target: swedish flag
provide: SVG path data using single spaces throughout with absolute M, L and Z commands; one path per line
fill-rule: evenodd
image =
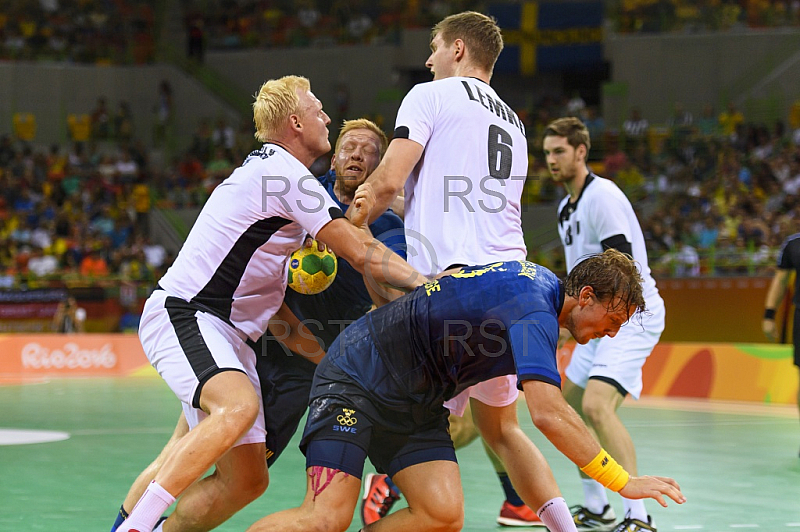
M 564 71 L 585 68 L 595 68 L 603 63 L 603 15 L 604 9 L 602 0 L 550 1 L 524 0 L 520 2 L 489 4 L 487 13 L 496 18 L 503 33 L 505 47 L 495 66 L 495 71 L 532 75 L 538 72 Z

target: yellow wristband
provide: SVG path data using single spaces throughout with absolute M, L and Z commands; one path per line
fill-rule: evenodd
M 616 492 L 620 491 L 627 483 L 630 477 L 629 473 L 621 466 L 603 449 L 597 455 L 591 462 L 580 468 L 584 473 L 606 487 Z

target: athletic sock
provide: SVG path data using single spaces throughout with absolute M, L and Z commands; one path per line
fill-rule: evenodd
M 498 477 L 505 495 L 506 500 L 513 506 L 519 506 L 524 505 L 524 503 L 517 493 L 510 480 L 506 472 L 497 472 Z
M 115 521 L 111 528 L 110 532 L 115 532 L 120 525 L 127 519 L 128 515 L 123 506 L 121 505 Z
M 605 507 L 609 503 L 605 487 L 599 483 L 592 479 L 582 479 L 582 484 L 584 495 L 586 509 L 595 514 L 602 514 Z
M 141 532 L 147 532 L 152 531 L 161 516 L 176 499 L 155 481 L 152 481 L 132 511 L 122 527 L 122 531 L 128 531 L 132 529 L 138 530 Z
M 623 503 L 626 516 L 629 512 L 631 518 L 639 520 L 646 523 L 648 514 L 645 505 L 644 500 L 634 500 L 623 498 Z
M 387 485 L 393 493 L 397 495 L 401 495 L 402 493 L 400 489 L 392 482 L 391 478 L 387 475 L 385 481 Z
M 564 498 L 562 497 L 557 497 L 548 501 L 537 511 L 537 515 L 550 531 L 565 532 L 572 532 L 577 530 L 572 516 Z

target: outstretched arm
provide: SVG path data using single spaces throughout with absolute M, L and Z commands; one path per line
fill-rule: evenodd
M 306 358 L 317 365 L 324 356 L 325 352 L 312 332 L 295 315 L 284 302 L 269 322 L 269 330 L 272 335 L 285 346 L 293 352 L 298 354 Z
M 681 504 L 686 500 L 681 492 L 678 484 L 671 478 L 646 476 L 632 477 L 607 454 L 593 437 L 577 413 L 567 404 L 558 388 L 549 383 L 535 380 L 528 380 L 523 383 L 524 396 L 534 424 L 556 448 L 580 468 L 585 473 L 610 489 L 619 492 L 624 498 L 639 499 L 648 497 L 656 499 L 662 506 L 666 506 L 665 495 Z
M 407 179 L 420 159 L 424 150 L 423 146 L 412 140 L 396 138 L 390 144 L 380 164 L 376 169 L 361 186 L 371 185 L 375 195 L 375 205 L 367 209 L 370 213 L 370 222 L 376 221 L 396 199 Z M 351 209 L 350 209 L 347 217 L 351 217 Z
M 377 240 L 371 237 L 344 218 L 338 218 L 325 225 L 317 234 L 317 240 L 324 242 L 337 255 L 345 259 L 355 269 L 366 276 L 364 281 L 390 285 L 407 292 L 421 285 L 428 280 L 399 256 Z M 348 212 L 358 210 L 352 207 Z

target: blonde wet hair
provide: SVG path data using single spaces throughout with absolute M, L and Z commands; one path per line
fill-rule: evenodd
M 643 291 L 643 279 L 636 263 L 632 257 L 613 248 L 609 248 L 602 253 L 590 255 L 575 266 L 568 276 L 564 284 L 566 295 L 577 297 L 584 286 L 591 286 L 598 300 L 607 305 L 608 311 L 635 307 L 634 315 L 640 315 L 646 311 L 646 307 Z
M 379 140 L 380 148 L 380 155 L 383 156 L 388 147 L 388 139 L 385 133 L 373 121 L 363 118 L 360 119 L 348 120 L 343 121 L 335 146 L 334 150 L 337 154 L 343 138 L 347 132 L 357 129 L 366 129 L 376 134 Z
M 298 91 L 310 91 L 310 82 L 306 77 L 290 75 L 265 82 L 261 87 L 256 95 L 253 105 L 253 119 L 256 131 L 254 137 L 262 143 L 280 137 L 281 130 L 285 127 L 286 121 L 291 115 L 300 113 Z

